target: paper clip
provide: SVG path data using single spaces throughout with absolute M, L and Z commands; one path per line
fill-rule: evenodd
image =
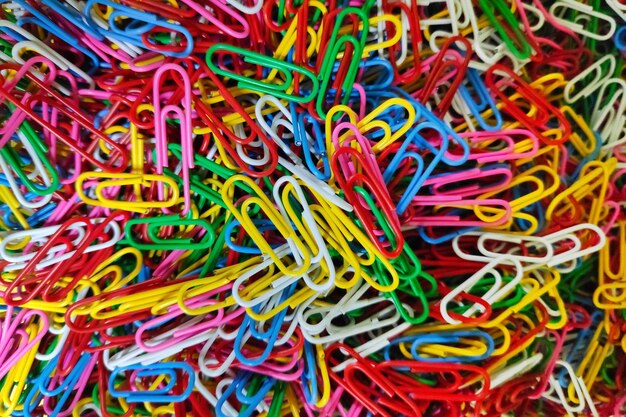
M 236 80 L 240 88 L 247 88 L 299 103 L 307 103 L 313 100 L 319 89 L 319 83 L 316 77 L 312 72 L 305 68 L 299 67 L 293 64 L 268 57 L 251 51 L 225 44 L 217 44 L 208 49 L 206 56 L 206 62 L 210 70 L 216 74 Z M 250 64 L 263 65 L 272 70 L 278 70 L 282 75 L 284 79 L 283 84 L 276 84 L 264 81 L 260 81 L 234 73 L 213 63 L 215 55 L 222 60 L 229 56 L 233 59 L 239 56 L 243 56 L 243 61 Z M 293 73 L 299 73 L 311 82 L 310 91 L 307 95 L 301 96 L 290 92 L 293 88 L 292 84 L 293 78 Z
M 327 111 L 324 107 L 328 100 L 329 96 L 334 96 L 333 104 L 347 104 L 356 79 L 360 64 L 359 58 L 363 55 L 369 26 L 369 20 L 363 11 L 355 7 L 348 7 L 328 13 L 325 17 L 321 37 L 325 40 L 325 34 L 332 30 L 327 41 L 321 43 L 319 52 L 322 58 L 318 67 L 319 91 L 315 105 L 316 114 L 322 118 L 326 117 Z M 339 38 L 339 32 L 342 22 L 348 19 L 349 15 L 353 21 L 360 21 L 353 30 L 353 34 L 345 34 Z M 334 88 L 329 88 L 332 79 Z M 339 57 L 340 61 L 336 64 Z
M 188 29 L 178 24 L 172 23 L 154 14 L 145 12 L 108 0 L 87 0 L 82 11 L 84 21 L 99 34 L 99 38 L 108 38 L 116 40 L 124 44 L 137 47 L 168 56 L 177 57 L 188 57 L 194 48 L 194 39 Z M 150 38 L 149 33 L 156 28 L 163 28 L 181 35 L 186 40 L 174 48 L 161 48 L 157 41 Z M 107 20 L 102 19 L 94 20 L 99 14 L 91 12 L 101 6 L 106 6 L 109 11 Z M 125 29 L 119 22 L 127 19 L 132 29 Z
M 195 373 L 192 367 L 188 364 L 184 362 L 168 362 L 164 363 L 153 364 L 148 366 L 134 365 L 114 369 L 111 373 L 109 379 L 108 388 L 109 394 L 115 398 L 123 398 L 128 402 L 175 402 L 185 400 L 191 393 L 194 387 L 195 379 Z M 166 382 L 164 386 L 155 385 L 149 384 L 147 380 L 145 385 L 140 382 L 133 382 L 135 390 L 129 391 L 121 391 L 116 388 L 115 383 L 116 377 L 123 372 L 129 372 L 133 374 L 132 381 L 155 377 Z M 186 374 L 186 386 L 181 394 L 174 394 L 170 392 L 177 386 L 180 376 Z
M 345 128 L 351 131 L 358 144 L 360 151 L 349 145 L 353 140 L 344 140 L 341 144 L 337 143 L 337 147 L 331 157 L 331 167 L 334 177 L 344 192 L 347 201 L 351 204 L 370 238 L 382 253 L 391 258 L 397 257 L 403 249 L 404 241 L 400 228 L 400 224 L 389 195 L 384 186 L 383 176 L 376 166 L 373 153 L 365 137 L 360 134 L 354 124 L 342 123 L 337 126 L 333 133 L 333 141 L 337 140 L 338 132 Z M 363 201 L 372 206 L 377 205 L 384 214 L 387 225 L 387 231 L 384 223 L 380 229 L 374 226 L 375 217 L 370 214 L 372 210 L 364 205 Z M 379 235 L 385 235 L 389 240 L 389 244 L 381 242 Z M 394 233 L 389 236 L 389 228 Z M 373 194 L 373 198 L 369 198 L 369 193 Z
M 23 309 L 14 313 L 13 307 L 8 306 L 4 312 L 5 316 L 2 322 L 2 327 L 0 337 L 0 355 L 3 364 L 0 368 L 0 375 L 4 378 L 11 370 L 17 364 L 26 357 L 31 355 L 45 335 L 49 327 L 49 321 L 47 316 L 40 311 Z
M 40 259 L 37 264 L 37 268 L 44 268 L 69 259 L 76 255 L 76 251 L 72 247 L 78 246 L 79 242 L 87 236 L 90 226 L 102 223 L 106 219 L 91 219 L 87 222 L 70 221 L 68 225 L 51 226 L 16 232 L 6 235 L 0 243 L 0 256 L 5 263 L 3 270 L 7 271 L 22 270 L 36 257 L 40 256 L 44 244 L 63 227 L 71 234 L 76 236 L 68 241 L 62 240 L 60 245 L 51 247 L 50 252 L 44 259 Z M 105 232 L 111 233 L 111 237 L 105 241 L 85 248 L 85 253 L 94 252 L 112 247 L 121 239 L 121 229 L 117 222 L 113 220 L 106 222 Z M 38 250 L 27 253 L 10 252 L 6 249 L 10 245 L 14 245 L 22 241 L 29 243 L 33 246 L 42 245 Z
M 486 86 L 482 80 L 477 70 L 470 68 L 467 71 L 467 76 L 464 81 L 462 76 L 458 78 L 462 81 L 459 85 L 458 91 L 463 100 L 464 104 L 468 106 L 471 113 L 474 118 L 485 131 L 499 132 L 502 128 L 502 116 L 495 102 L 491 96 Z M 495 124 L 490 126 L 481 113 L 486 111 L 490 111 L 495 119 Z M 467 86 L 471 86 L 478 100 L 474 99 Z M 468 119 L 463 115 L 466 120 Z
M 236 394 L 238 400 L 242 403 L 242 407 L 238 412 L 239 417 L 249 417 L 257 411 L 262 411 L 258 409 L 263 401 L 270 391 L 276 384 L 276 380 L 270 378 L 266 378 L 260 382 L 260 386 L 253 392 L 249 386 L 259 377 L 250 372 L 239 372 L 236 377 L 232 380 L 226 389 L 218 399 L 215 410 L 218 417 L 228 417 L 230 414 L 224 414 L 224 405 L 233 394 Z M 248 395 L 243 393 L 248 392 Z
M 479 3 L 487 18 L 509 50 L 517 59 L 522 60 L 529 58 L 532 52 L 530 45 L 521 31 L 519 27 L 520 25 L 507 4 L 501 0 L 479 0 Z M 502 22 L 494 12 L 494 9 L 498 11 L 503 19 L 506 23 L 507 27 L 503 26 Z M 511 33 L 515 37 L 511 38 Z
M 586 37 L 600 41 L 610 39 L 616 31 L 616 23 L 613 18 L 605 14 L 594 11 L 592 6 L 569 0 L 560 0 L 553 3 L 548 10 L 554 20 L 560 24 L 577 33 Z M 576 19 L 583 22 L 589 20 L 589 16 L 601 20 L 606 24 L 601 26 L 607 33 L 601 33 L 585 30 L 583 24 L 577 22 L 573 22 L 560 18 L 560 15 L 565 14 L 568 9 L 576 11 Z M 556 11 L 560 9 L 564 9 L 558 13 Z
M 27 118 L 38 124 L 94 165 L 107 172 L 118 172 L 125 169 L 127 160 L 127 154 L 118 143 L 113 142 L 110 138 L 94 127 L 92 122 L 75 106 L 33 75 L 28 69 L 37 62 L 42 62 L 42 58 L 31 58 L 22 66 L 14 64 L 3 64 L 1 69 L 15 72 L 13 79 L 9 81 L 5 79 L 3 84 L 0 88 L 0 94 L 21 111 L 15 113 L 23 120 Z M 78 142 L 47 121 L 41 116 L 35 113 L 31 107 L 33 102 L 53 103 L 58 112 L 76 123 L 79 127 L 87 130 L 98 139 L 93 141 L 87 146 L 82 145 Z M 34 84 L 40 90 L 39 94 L 26 93 L 20 101 L 11 91 L 23 77 Z M 111 149 L 107 163 L 103 163 L 92 154 L 103 142 Z M 5 144 L 13 132 L 10 130 L 3 133 L 0 143 Z M 48 61 L 48 65 L 55 67 L 52 63 Z
M 215 233 L 211 224 L 207 221 L 203 219 L 181 218 L 177 215 L 171 215 L 169 216 L 153 217 L 142 219 L 132 219 L 125 223 L 125 233 L 130 245 L 141 250 L 191 250 L 208 249 L 215 242 Z M 159 229 L 163 227 L 182 227 L 187 230 L 193 229 L 193 235 L 200 235 L 200 240 L 196 242 L 193 237 L 169 238 L 164 239 L 159 236 Z M 133 227 L 139 225 L 145 225 L 147 234 L 153 243 L 145 243 L 134 240 L 133 234 Z M 188 232 L 188 236 L 192 234 Z
M 497 63 L 486 72 L 486 82 L 489 88 L 504 104 L 503 110 L 507 112 L 522 124 L 524 128 L 530 131 L 548 146 L 561 144 L 568 140 L 571 133 L 571 126 L 563 114 L 507 67 Z M 528 113 L 524 112 L 513 100 L 513 96 L 525 99 L 530 107 Z M 502 77 L 499 81 L 495 81 L 496 71 L 501 74 L 505 74 L 506 78 Z M 556 128 L 547 128 L 553 124 L 550 120 L 558 123 Z M 508 94 L 504 91 L 511 91 L 513 88 L 514 94 Z
M 432 65 L 430 72 L 418 97 L 418 101 L 422 103 L 426 103 L 428 98 L 434 95 L 439 86 L 438 83 L 451 75 L 453 79 L 448 87 L 444 97 L 437 97 L 437 103 L 433 111 L 434 116 L 440 117 L 448 111 L 453 99 L 465 77 L 472 54 L 471 44 L 464 37 L 456 36 L 448 38 L 437 54 L 436 58 Z M 461 55 L 451 48 L 456 42 L 463 44 L 465 49 L 464 56 L 458 56 Z
M 153 80 L 153 99 L 155 123 L 157 174 L 163 174 L 163 168 L 167 166 L 167 138 L 166 117 L 171 114 L 175 115 L 180 124 L 182 163 L 183 193 L 185 205 L 181 214 L 185 215 L 190 209 L 190 175 L 189 170 L 194 168 L 192 125 L 191 114 L 192 110 L 191 93 L 191 83 L 187 74 L 180 66 L 173 64 L 163 64 L 155 73 Z M 161 88 L 162 79 L 167 71 L 172 71 L 183 80 L 183 98 L 180 105 L 169 104 L 161 106 Z M 163 183 L 158 183 L 159 199 L 164 199 L 164 190 Z
M 587 97 L 601 87 L 607 79 L 609 77 L 614 73 L 616 65 L 615 57 L 611 55 L 606 55 L 582 71 L 575 77 L 568 81 L 563 92 L 565 101 L 569 103 L 574 103 L 583 97 Z M 584 80 L 586 85 L 579 89 L 576 88 L 576 84 Z M 594 77 L 590 82 L 587 78 L 593 73 Z M 577 92 L 572 96 L 573 90 Z
M 291 225 L 287 223 L 258 186 L 248 178 L 240 175 L 235 175 L 228 179 L 224 184 L 222 191 L 223 198 L 229 209 L 244 228 L 258 247 L 273 260 L 278 268 L 285 274 L 289 276 L 299 276 L 309 268 L 310 264 L 310 255 L 304 243 L 296 234 Z M 281 235 L 295 245 L 298 249 L 299 253 L 306 256 L 301 263 L 295 263 L 290 266 L 286 265 L 257 230 L 247 212 L 248 209 L 252 204 L 257 205 L 276 227 Z M 252 189 L 254 195 L 245 200 L 242 204 L 241 209 L 235 207 L 234 203 L 230 194 L 236 182 L 243 184 Z
M 76 192 L 85 203 L 93 206 L 97 206 L 146 214 L 150 213 L 150 209 L 168 208 L 178 204 L 179 188 L 175 180 L 165 175 L 139 174 L 129 174 L 125 173 L 109 174 L 102 172 L 83 172 L 76 180 Z M 143 201 L 142 195 L 136 193 L 134 189 L 138 186 L 148 188 L 159 183 L 167 185 L 170 192 L 165 201 L 152 200 L 148 201 Z M 130 201 L 118 200 L 119 189 L 123 187 L 133 187 L 132 191 Z M 89 186 L 94 188 L 90 195 L 97 198 L 88 197 L 85 191 L 84 184 L 86 181 Z M 105 181 L 96 181 L 101 178 Z M 114 193 L 111 197 L 110 193 Z
M 59 359 L 58 355 L 54 358 L 42 369 L 41 373 L 33 382 L 33 384 L 26 395 L 23 412 L 25 417 L 33 417 L 44 413 L 48 415 L 57 415 L 61 413 L 69 413 L 80 399 L 82 394 L 86 387 L 91 372 L 95 365 L 97 357 L 83 352 L 80 359 L 70 374 L 64 377 L 53 375 Z M 74 396 L 71 400 L 69 396 Z M 62 410 L 64 406 L 66 409 Z
M 520 262 L 516 259 L 509 259 L 503 256 L 492 259 L 482 267 L 482 268 L 467 279 L 463 283 L 444 295 L 439 305 L 439 310 L 442 317 L 445 321 L 451 324 L 461 324 L 461 317 L 469 318 L 474 312 L 480 312 L 480 321 L 487 311 L 484 306 L 479 303 L 475 303 L 462 314 L 452 313 L 447 310 L 448 304 L 463 292 L 468 293 L 470 289 L 481 279 L 487 276 L 492 276 L 494 280 L 494 284 L 480 299 L 488 304 L 492 304 L 505 296 L 521 281 L 523 274 L 523 269 Z M 496 268 L 496 266 L 511 262 L 516 270 L 514 277 L 507 283 L 503 285 L 502 275 Z
M 390 345 L 385 348 L 383 353 L 386 360 L 391 360 L 390 354 L 390 350 L 392 346 L 403 343 L 411 343 L 410 352 L 413 358 L 420 361 L 429 362 L 470 362 L 483 360 L 491 356 L 494 349 L 494 342 L 490 335 L 484 332 L 478 330 L 476 331 L 466 331 L 448 332 L 435 335 L 424 335 L 408 336 L 397 338 L 390 342 Z M 483 345 L 478 344 L 474 338 L 478 338 L 483 340 L 487 343 Z M 467 342 L 467 345 L 462 347 L 457 345 Z M 455 346 L 446 346 L 446 344 L 451 344 Z
M 335 342 L 354 335 L 399 324 L 400 315 L 389 301 L 382 297 L 378 297 L 367 299 L 362 299 L 365 292 L 369 289 L 369 285 L 353 286 L 336 305 L 332 306 L 311 307 L 299 310 L 297 316 L 305 338 L 311 343 L 318 344 Z M 352 322 L 350 326 L 336 326 L 331 324 L 332 320 L 353 310 L 380 304 L 390 304 L 376 312 L 372 317 L 366 318 L 361 322 Z M 313 325 L 309 323 L 309 319 L 319 314 L 323 318 Z M 328 335 L 320 335 L 325 330 Z
M 62 300 L 73 290 L 80 280 L 90 275 L 100 262 L 108 255 L 107 251 L 101 251 L 90 259 L 86 259 L 85 251 L 93 243 L 107 237 L 106 230 L 112 223 L 119 213 L 115 213 L 101 223 L 94 225 L 76 218 L 71 219 L 56 229 L 49 239 L 41 248 L 16 275 L 7 286 L 5 296 L 6 302 L 21 305 L 39 296 L 45 301 L 52 302 Z M 54 252 L 64 246 L 54 246 L 58 243 L 65 244 L 68 238 L 63 236 L 74 223 L 82 223 L 87 231 L 80 238 L 73 251 L 66 255 L 67 261 L 54 261 L 50 269 L 38 270 L 39 263 L 44 257 L 51 258 L 50 249 Z M 70 271 L 74 272 L 72 279 L 59 285 L 65 274 Z M 71 258 L 75 262 L 68 262 Z

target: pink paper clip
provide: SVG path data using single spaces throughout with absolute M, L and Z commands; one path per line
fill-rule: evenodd
M 194 168 L 194 158 L 191 114 L 192 110 L 191 95 L 191 83 L 188 75 L 181 66 L 169 63 L 161 66 L 156 72 L 153 81 L 153 101 L 155 117 L 155 131 L 157 155 L 157 174 L 163 174 L 163 168 L 168 166 L 166 119 L 168 115 L 173 113 L 180 122 L 181 149 L 182 155 L 182 167 L 184 208 L 180 215 L 186 215 L 189 211 L 191 206 L 190 197 L 190 187 L 189 170 Z M 183 98 L 180 105 L 170 104 L 162 106 L 160 90 L 164 75 L 168 71 L 172 71 L 182 78 Z M 164 194 L 163 184 L 159 183 L 158 188 L 159 198 L 163 200 Z

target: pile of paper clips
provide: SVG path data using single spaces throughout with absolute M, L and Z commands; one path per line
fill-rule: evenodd
M 0 22 L 0 255 L 1 261 L 0 416 L 40 417 L 371 416 L 626 416 L 626 5 L 623 0 L 357 0 L 338 2 L 334 0 L 2 0 Z

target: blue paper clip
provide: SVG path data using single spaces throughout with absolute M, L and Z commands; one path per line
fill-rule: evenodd
M 536 230 L 543 230 L 545 223 L 545 209 L 539 202 L 535 202 L 530 205 L 521 209 L 520 212 L 532 215 L 536 218 L 537 222 Z M 521 218 L 514 218 L 515 222 L 520 229 L 520 231 L 524 231 L 529 229 L 532 226 L 528 220 Z M 515 199 L 521 197 L 523 192 L 518 189 L 513 189 L 513 195 Z
M 284 308 L 273 317 L 267 331 L 263 332 L 256 329 L 254 325 L 255 321 L 247 314 L 245 315 L 238 332 L 233 347 L 236 358 L 243 364 L 249 366 L 258 366 L 264 362 L 270 355 L 275 343 L 278 339 L 288 309 Z M 249 330 L 250 336 L 265 342 L 266 346 L 261 354 L 257 357 L 252 359 L 245 356 L 241 349 L 244 343 L 244 336 L 246 336 Z M 284 301 L 294 293 L 298 282 L 295 283 L 284 289 L 280 298 L 280 302 Z M 253 307 L 252 310 L 256 312 L 260 312 L 261 308 L 267 303 L 263 303 Z
M 409 94 L 405 91 L 397 87 L 393 87 L 389 89 L 399 97 L 406 99 L 414 106 L 416 113 L 416 120 L 418 120 L 422 117 L 427 121 L 438 124 L 441 126 L 442 131 L 446 133 L 451 144 L 453 143 L 459 146 L 462 150 L 462 154 L 456 158 L 450 158 L 444 154 L 442 161 L 448 165 L 453 166 L 461 166 L 468 160 L 470 152 L 470 147 L 468 142 L 462 138 L 447 124 L 437 117 L 429 110 Z
M 225 245 L 234 251 L 245 254 L 256 255 L 262 255 L 262 251 L 255 246 L 253 247 L 237 245 L 229 238 L 235 229 L 239 230 L 242 227 L 238 220 L 232 220 L 224 226 L 227 238 L 225 240 Z M 277 230 L 275 225 L 270 220 L 260 219 L 255 219 L 251 222 L 257 227 L 258 232 L 263 232 L 273 230 Z M 270 246 L 275 249 L 280 246 L 280 244 L 275 244 Z
M 97 32 L 97 25 L 90 26 L 83 18 L 78 10 L 74 9 L 65 3 L 62 3 L 56 0 L 41 0 L 41 2 L 51 8 L 56 13 L 60 15 L 73 25 L 80 29 L 82 31 L 97 39 L 101 40 L 104 38 Z
M 576 339 L 572 342 L 571 346 L 567 345 L 566 346 L 569 350 L 565 360 L 576 370 L 582 361 L 588 348 L 592 338 L 598 326 L 601 322 L 604 316 L 603 311 L 594 311 L 591 315 L 591 323 L 589 327 L 581 329 L 578 331 Z M 562 369 L 558 374 L 558 378 L 561 386 L 566 387 L 571 382 L 566 369 Z
M 427 232 L 426 227 L 420 226 L 418 229 L 419 236 L 426 242 L 432 245 L 437 245 L 453 240 L 457 236 L 473 231 L 480 230 L 480 227 L 476 226 L 471 226 L 465 227 L 459 228 L 461 229 L 456 228 L 452 231 L 439 236 L 433 237 L 428 235 Z
M 392 84 L 394 80 L 394 70 L 392 65 L 388 60 L 379 58 L 374 58 L 361 62 L 360 68 L 365 71 L 363 78 L 371 77 L 375 78 L 362 87 L 365 91 L 374 90 L 374 89 L 379 90 L 389 88 Z M 375 68 L 371 76 L 368 72 L 368 68 Z
M 64 30 L 48 17 L 37 9 L 31 6 L 27 1 L 21 0 L 14 0 L 11 2 L 18 4 L 33 16 L 27 17 L 22 17 L 16 20 L 16 24 L 21 27 L 28 25 L 33 25 L 38 26 L 52 34 L 69 45 L 75 48 L 90 59 L 95 64 L 100 64 L 100 58 L 92 51 L 80 43 L 79 40 L 70 35 L 67 30 Z M 22 36 L 5 28 L 6 32 L 14 34 L 13 38 L 17 40 L 24 40 Z M 87 71 L 90 75 L 98 69 L 98 65 L 94 65 Z M 94 33 L 96 38 L 100 40 L 103 38 L 98 34 Z M 5 3 L 10 0 L 0 0 L 0 3 Z
M 595 147 L 591 154 L 583 158 L 577 165 L 574 171 L 571 176 L 567 177 L 563 183 L 566 184 L 570 184 L 578 180 L 580 176 L 582 170 L 588 162 L 597 160 L 601 150 L 603 144 L 603 140 L 598 131 L 594 131 L 595 141 Z M 573 148 L 570 143 L 566 143 L 567 148 L 569 152 Z
M 189 397 L 194 389 L 195 381 L 195 371 L 187 362 L 168 362 L 145 365 L 138 364 L 117 368 L 112 371 L 108 383 L 108 387 L 110 395 L 115 398 L 124 398 L 128 403 L 137 402 L 147 402 L 166 403 L 183 401 Z M 165 386 L 149 391 L 118 391 L 115 387 L 115 381 L 120 373 L 137 371 L 137 378 L 164 375 L 169 376 L 169 381 Z M 187 374 L 187 382 L 185 390 L 179 394 L 174 394 L 170 392 L 174 387 L 181 386 L 182 382 L 178 380 L 177 371 Z
M 401 106 L 394 105 L 387 108 L 376 116 L 377 120 L 380 120 L 388 124 L 392 133 L 406 126 L 407 122 L 404 111 L 397 111 Z M 398 98 L 399 96 L 394 92 L 393 87 L 388 90 L 368 90 L 366 102 L 368 108 L 376 108 L 384 102 L 390 99 Z M 365 136 L 370 140 L 375 141 L 383 136 L 384 132 L 378 128 L 370 132 L 365 132 Z M 411 102 L 416 112 L 415 119 L 418 122 L 421 118 L 421 107 L 415 107 L 413 99 Z
M 422 122 L 412 129 L 396 154 L 383 173 L 383 178 L 386 182 L 390 181 L 398 168 L 401 161 L 407 157 L 407 153 L 406 149 L 412 144 L 417 146 L 421 149 L 427 148 L 432 152 L 434 156 L 428 165 L 424 168 L 422 158 L 418 153 L 412 153 L 408 155 L 418 162 L 418 169 L 412 178 L 408 186 L 403 195 L 397 203 L 396 208 L 396 212 L 400 215 L 404 213 L 410 205 L 413 198 L 417 195 L 425 181 L 431 174 L 439 163 L 444 160 L 444 155 L 448 147 L 448 136 L 442 128 L 440 123 Z M 441 138 L 441 143 L 439 149 L 437 149 L 425 139 L 419 135 L 421 130 L 430 129 L 440 132 Z
M 481 127 L 486 131 L 498 131 L 502 129 L 502 116 L 493 99 L 489 91 L 478 73 L 475 69 L 470 68 L 467 73 L 467 76 L 464 82 L 459 85 L 459 92 L 464 101 L 468 105 L 470 111 Z M 488 107 L 491 110 L 496 120 L 496 124 L 492 126 L 487 123 L 481 115 Z M 478 102 L 474 100 L 466 84 L 471 84 L 472 89 L 479 100 Z
M 193 50 L 194 44 L 193 36 L 184 26 L 171 23 L 154 14 L 140 11 L 136 9 L 119 4 L 110 0 L 88 0 L 84 6 L 83 15 L 87 22 L 97 29 L 101 36 L 107 37 L 154 52 L 167 56 L 182 58 L 189 56 Z M 186 44 L 184 50 L 180 52 L 156 49 L 152 49 L 150 43 L 144 43 L 139 35 L 144 33 L 155 27 L 162 27 L 181 34 L 186 40 Z M 109 6 L 113 10 L 108 17 L 108 23 L 111 30 L 105 30 L 96 25 L 91 14 L 91 10 L 99 4 Z M 140 26 L 135 27 L 131 24 L 129 31 L 119 28 L 116 23 L 117 18 L 128 18 L 136 20 L 135 24 Z
M 308 404 L 314 405 L 318 400 L 318 387 L 317 383 L 316 360 L 314 349 L 312 344 L 305 340 L 304 343 L 304 371 L 301 377 L 302 388 L 305 399 Z
M 217 417 L 231 417 L 230 414 L 225 414 L 222 408 L 234 392 L 239 402 L 245 406 L 239 412 L 238 417 L 249 417 L 255 413 L 257 407 L 265 398 L 276 382 L 275 378 L 266 377 L 261 385 L 254 395 L 250 396 L 243 393 L 247 385 L 255 374 L 251 372 L 244 371 L 238 373 L 233 381 L 217 400 L 215 410 Z
M 44 223 L 49 218 L 56 208 L 56 204 L 50 203 L 36 211 L 26 218 L 27 223 L 34 228 Z M 2 204 L 0 207 L 0 212 L 3 212 L 2 218 L 6 226 L 14 230 L 22 228 L 22 225 L 18 222 L 16 220 L 6 204 Z M 36 196 L 30 192 L 25 195 L 26 198 L 35 198 Z
M 298 142 L 302 148 L 306 165 L 310 172 L 314 174 L 319 179 L 325 181 L 329 180 L 331 176 L 330 164 L 328 159 L 326 145 L 324 142 L 324 136 L 319 122 L 308 113 L 297 113 L 295 103 L 290 102 L 290 107 L 293 117 L 293 123 L 294 139 L 298 146 Z M 313 131 L 313 136 L 312 141 L 308 141 L 305 125 L 306 121 L 311 124 Z M 324 172 L 319 169 L 316 162 L 312 159 L 312 153 L 322 161 Z
M 56 417 L 61 413 L 68 414 L 66 410 L 62 410 L 71 395 L 75 392 L 74 388 L 85 373 L 90 374 L 92 370 L 87 368 L 95 366 L 95 362 L 92 354 L 87 353 L 83 353 L 74 367 L 71 371 L 55 389 L 49 389 L 50 381 L 57 367 L 59 359 L 58 355 L 49 361 L 38 376 L 33 380 L 31 389 L 27 394 L 24 402 L 23 415 L 26 417 L 40 417 L 42 414 L 32 414 L 45 397 L 56 397 L 60 395 L 60 398 L 55 398 L 54 407 L 53 411 L 48 414 L 49 417 Z M 77 391 L 76 395 L 80 396 L 81 393 Z
M 425 362 L 462 363 L 478 361 L 486 359 L 490 357 L 494 350 L 494 343 L 493 339 L 488 333 L 478 330 L 470 330 L 468 331 L 461 331 L 430 334 L 423 334 L 412 336 L 407 336 L 392 340 L 389 345 L 385 347 L 383 353 L 385 360 L 392 360 L 390 351 L 392 347 L 401 343 L 411 343 L 411 347 L 410 352 L 414 359 Z M 422 355 L 417 351 L 422 345 L 431 344 L 452 344 L 460 342 L 462 338 L 481 338 L 485 340 L 487 345 L 487 350 L 480 355 L 466 356 L 431 357 Z
M 617 48 L 618 49 L 622 52 L 626 52 L 626 25 L 621 26 L 618 30 L 616 30 L 614 37 L 615 44 Z

